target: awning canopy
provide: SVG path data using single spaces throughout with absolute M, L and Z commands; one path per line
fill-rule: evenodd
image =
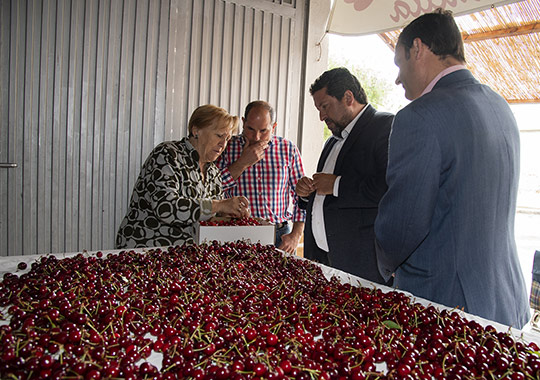
M 447 9 L 451 9 L 457 17 L 456 21 L 461 30 L 464 41 L 467 66 L 481 82 L 487 84 L 511 103 L 540 103 L 540 0 L 504 1 L 460 0 L 335 0 L 327 28 L 329 33 L 356 35 L 379 33 L 382 39 L 393 49 L 403 26 L 421 14 L 431 11 L 442 5 Z M 470 13 L 478 8 L 484 10 Z M 496 7 L 491 4 L 500 5 Z
M 327 27 L 327 32 L 335 34 L 348 35 L 360 35 L 380 33 L 401 28 L 420 15 L 441 8 L 452 10 L 455 15 L 467 14 L 499 5 L 515 2 L 515 0 L 393 0 L 334 0 Z
M 479 81 L 488 85 L 511 103 L 540 103 L 540 0 L 526 0 L 458 17 L 456 21 L 461 30 L 464 41 L 467 66 Z M 401 29 L 380 35 L 393 50 Z

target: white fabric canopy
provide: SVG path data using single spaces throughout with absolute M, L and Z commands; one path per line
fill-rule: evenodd
M 516 2 L 516 0 L 334 0 L 327 25 L 327 33 L 346 35 L 360 35 L 380 33 L 401 28 L 422 14 L 431 12 L 438 8 L 452 10 L 455 16 L 466 14 L 501 5 Z

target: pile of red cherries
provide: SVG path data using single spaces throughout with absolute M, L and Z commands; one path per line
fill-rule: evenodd
M 242 218 L 234 218 L 219 220 L 215 220 L 203 221 L 199 222 L 201 226 L 258 226 L 262 224 L 256 218 L 250 217 L 244 217 Z
M 81 254 L 68 258 L 44 256 L 22 271 L 5 274 L 0 285 L 0 318 L 5 322 L 0 328 L 0 379 L 292 379 L 537 379 L 540 375 L 540 359 L 536 343 L 524 344 L 507 333 L 465 318 L 460 312 L 423 306 L 401 292 L 362 287 L 325 278 L 320 267 L 309 261 L 285 255 L 271 246 L 241 242 L 223 244 L 213 243 L 198 246 L 188 245 L 139 252 L 127 250 L 116 254 Z

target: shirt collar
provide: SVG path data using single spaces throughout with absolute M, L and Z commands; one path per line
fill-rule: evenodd
M 438 74 L 428 85 L 424 90 L 420 96 L 422 96 L 425 94 L 430 92 L 441 78 L 451 73 L 459 70 L 466 69 L 466 65 L 454 65 L 445 69 Z
M 191 143 L 189 140 L 189 137 L 184 137 L 183 140 L 186 146 L 191 150 L 195 150 L 195 148 Z
M 199 154 L 195 147 L 193 146 L 189 139 L 189 137 L 185 137 L 180 141 L 184 143 L 189 153 L 194 161 L 197 162 L 199 161 Z
M 341 131 L 341 137 L 337 136 L 333 136 L 337 139 L 340 140 L 345 140 L 348 136 L 356 123 L 367 108 L 368 104 L 367 103 L 364 107 L 356 116 L 346 127 L 345 129 Z

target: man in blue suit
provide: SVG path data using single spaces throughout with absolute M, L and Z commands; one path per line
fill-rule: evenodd
M 394 285 L 415 295 L 452 307 L 459 307 L 470 313 L 520 329 L 529 319 L 527 295 L 514 240 L 514 223 L 519 172 L 519 133 L 513 114 L 504 99 L 486 86 L 479 83 L 466 68 L 462 38 L 451 12 L 438 10 L 434 13 L 426 14 L 411 22 L 400 34 L 395 51 L 395 63 L 400 68 L 396 84 L 402 84 L 407 98 L 413 101 L 395 116 L 390 139 L 387 177 L 388 191 L 382 198 L 375 226 L 378 265 L 383 278 L 388 279 L 394 274 Z

